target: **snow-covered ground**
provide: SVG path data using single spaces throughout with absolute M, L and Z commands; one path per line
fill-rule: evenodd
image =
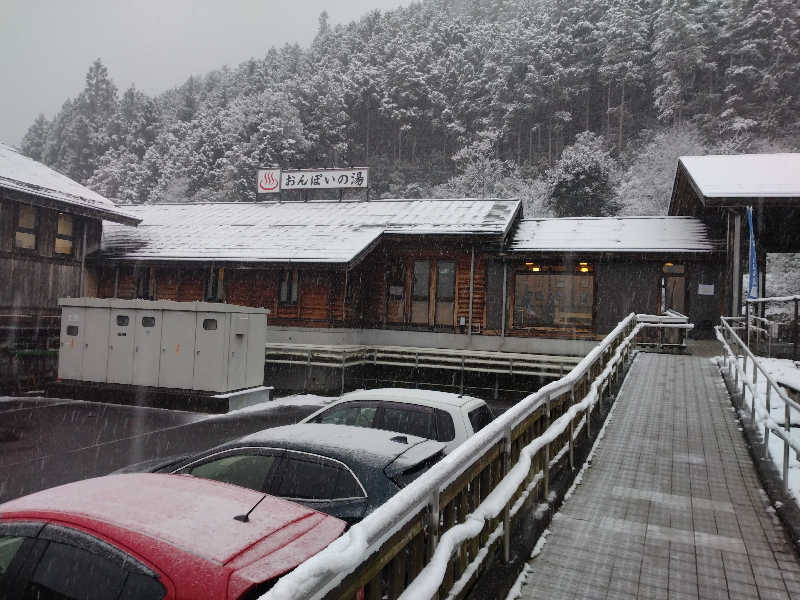
M 782 399 L 773 390 L 770 396 L 770 409 L 768 417 L 766 408 L 767 382 L 760 372 L 756 387 L 756 418 L 759 434 L 763 440 L 765 425 L 770 422 L 784 428 L 786 406 Z M 759 357 L 758 361 L 761 366 L 776 383 L 790 385 L 800 390 L 800 367 L 793 360 Z M 788 487 L 793 497 L 800 505 L 800 464 L 794 451 L 790 448 L 789 454 Z M 770 433 L 768 446 L 771 459 L 781 474 L 783 470 L 784 441 L 776 435 Z M 791 439 L 800 446 L 800 410 L 790 406 Z M 749 412 L 752 402 L 751 391 L 746 390 L 745 397 L 747 412 L 741 415 L 742 419 L 751 419 Z M 752 381 L 753 364 L 748 360 L 747 371 L 748 380 Z M 743 366 L 743 359 L 739 357 L 739 365 Z M 721 357 L 714 360 L 721 362 Z M 781 391 L 787 395 L 785 388 Z

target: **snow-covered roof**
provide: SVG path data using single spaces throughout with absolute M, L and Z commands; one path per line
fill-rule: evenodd
M 105 257 L 132 260 L 206 260 L 248 262 L 348 263 L 362 256 L 382 234 L 401 235 L 435 234 L 444 235 L 482 235 L 503 236 L 508 232 L 520 207 L 519 201 L 503 200 L 378 200 L 366 202 L 322 202 L 175 204 L 125 206 L 126 210 L 143 221 L 135 230 L 110 224 L 104 227 L 102 252 Z
M 55 202 L 66 210 L 72 208 L 74 212 L 103 218 L 107 220 L 135 226 L 138 220 L 116 206 L 113 202 L 45 165 L 23 155 L 13 148 L 0 142 L 0 188 L 24 193 Z
M 706 226 L 698 219 L 690 217 L 598 217 L 531 219 L 521 221 L 511 240 L 509 249 L 513 252 L 647 252 L 653 253 L 672 252 L 709 252 L 714 249 Z
M 750 154 L 728 155 L 686 156 L 679 159 L 695 186 L 698 193 L 707 198 L 756 197 L 800 197 L 800 153 L 783 153 L 781 154 Z

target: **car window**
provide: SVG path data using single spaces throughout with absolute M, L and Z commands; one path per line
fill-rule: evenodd
M 259 491 L 264 490 L 265 482 L 273 467 L 276 457 L 271 454 L 235 454 L 207 461 L 197 465 L 187 467 L 179 472 L 190 474 L 194 476 L 237 485 Z
M 7 572 L 10 565 L 26 538 L 19 536 L 0 536 L 0 579 Z
M 159 600 L 163 598 L 166 592 L 164 586 L 153 577 L 136 573 L 129 573 L 127 577 L 121 594 L 117 600 Z
M 430 408 L 404 404 L 387 404 L 381 407 L 381 415 L 377 420 L 381 429 L 403 433 L 431 439 L 435 437 L 433 419 L 434 411 Z
M 31 577 L 25 584 L 22 596 L 23 600 L 114 600 L 119 596 L 127 573 L 114 561 L 95 555 L 84 549 L 52 541 L 48 544 Z
M 482 405 L 472 410 L 468 413 L 468 417 L 473 429 L 475 434 L 492 421 L 493 417 L 487 405 Z
M 447 412 L 440 409 L 435 409 L 436 417 L 437 432 L 436 440 L 442 442 L 448 442 L 455 439 L 455 426 L 451 415 Z
M 295 453 L 287 453 L 282 461 L 278 477 L 274 481 L 274 485 L 268 491 L 274 495 L 286 498 L 291 498 L 303 500 L 327 500 L 358 497 L 364 497 L 361 487 L 349 470 L 336 462 L 319 456 Z
M 366 427 L 373 427 L 375 415 L 377 410 L 376 406 L 352 402 L 334 406 L 315 417 L 313 422 L 317 423 L 332 424 L 339 424 Z

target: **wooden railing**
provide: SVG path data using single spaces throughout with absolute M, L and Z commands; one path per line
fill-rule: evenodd
M 522 527 L 534 502 L 550 502 L 550 491 L 557 469 L 574 469 L 577 435 L 592 437 L 591 415 L 598 402 L 606 400 L 612 387 L 623 380 L 626 361 L 633 349 L 635 336 L 642 328 L 658 326 L 658 317 L 647 316 L 642 324 L 632 313 L 563 378 L 548 385 L 519 402 L 435 465 L 324 550 L 281 579 L 263 598 L 274 600 L 296 598 L 357 599 L 396 599 L 459 598 L 465 595 L 482 569 L 498 558 L 509 561 L 511 538 Z M 690 324 L 674 322 L 674 317 L 664 317 L 663 327 L 691 329 Z

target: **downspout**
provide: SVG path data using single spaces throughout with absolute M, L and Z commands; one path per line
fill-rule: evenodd
M 468 335 L 471 336 L 472 334 L 472 323 L 473 305 L 474 283 L 474 271 L 475 255 L 474 246 L 472 246 L 471 251 L 470 281 L 469 294 L 468 324 Z
M 503 288 L 502 299 L 501 322 L 501 337 L 505 337 L 506 318 L 507 304 L 507 264 L 505 260 L 503 260 Z
M 113 297 L 118 299 L 119 295 L 119 272 L 120 268 L 119 263 L 116 263 L 114 271 L 114 284 Z

